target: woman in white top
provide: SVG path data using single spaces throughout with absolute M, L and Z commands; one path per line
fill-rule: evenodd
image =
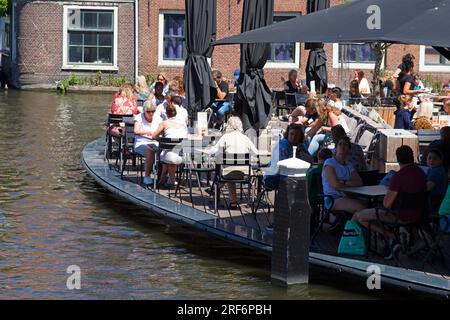
M 362 70 L 357 70 L 359 71 L 355 71 L 355 80 L 357 80 L 359 85 L 359 93 L 364 96 L 365 95 L 369 95 L 371 92 L 370 86 L 368 80 L 365 78 L 364 73 Z
M 241 119 L 237 116 L 231 116 L 228 120 L 225 129 L 225 134 L 221 137 L 217 143 L 209 152 L 216 155 L 216 163 L 221 163 L 223 159 L 223 154 L 250 154 L 254 156 L 258 156 L 258 151 L 254 144 L 247 136 L 243 134 L 243 125 Z M 225 178 L 230 179 L 242 180 L 244 176 L 249 174 L 248 166 L 230 166 L 222 165 L 222 174 Z M 234 210 L 238 208 L 238 201 L 236 193 L 236 187 L 235 183 L 227 183 L 231 201 L 230 205 L 230 209 Z
M 166 96 L 166 100 L 163 104 L 158 105 L 155 113 L 155 120 L 159 123 L 168 119 L 167 112 L 167 105 L 172 104 L 175 106 L 177 115 L 176 116 L 176 120 L 183 124 L 187 125 L 188 121 L 188 113 L 186 109 L 182 105 L 182 97 L 176 95 L 169 91 L 169 92 Z
M 155 153 L 158 148 L 158 142 L 152 139 L 151 138 L 151 134 L 156 130 L 157 126 L 153 118 L 154 112 L 155 114 L 156 107 L 151 100 L 147 100 L 144 104 L 143 108 L 143 112 L 135 117 L 135 124 L 134 128 L 135 138 L 134 148 L 135 152 L 140 154 L 145 157 L 145 170 L 143 182 L 146 185 L 153 185 L 153 179 L 150 178 L 150 174 L 153 166 L 155 157 Z
M 165 138 L 179 139 L 187 137 L 187 127 L 185 123 L 181 123 L 176 119 L 177 111 L 176 106 L 169 101 L 166 108 L 166 112 L 168 119 L 160 123 L 158 127 L 152 135 L 151 135 L 153 139 L 158 139 L 161 134 Z M 163 163 L 162 172 L 159 181 L 160 184 L 164 184 L 167 172 L 169 177 L 166 187 L 170 188 L 177 184 L 175 177 L 177 165 L 181 164 L 182 160 L 181 156 L 179 154 L 180 148 L 175 147 L 173 150 L 164 150 L 161 154 L 161 160 Z

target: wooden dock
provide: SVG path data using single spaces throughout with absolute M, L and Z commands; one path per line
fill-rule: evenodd
M 87 144 L 82 153 L 82 162 L 88 174 L 92 177 L 104 188 L 122 198 L 148 210 L 150 214 L 161 216 L 171 221 L 184 224 L 236 244 L 245 246 L 267 255 L 271 255 L 272 243 L 272 231 L 266 227 L 273 219 L 273 207 L 270 214 L 262 208 L 252 215 L 251 208 L 245 200 L 241 201 L 239 210 L 228 210 L 223 202 L 218 211 L 214 212 L 212 197 L 208 199 L 209 194 L 203 193 L 203 198 L 197 185 L 193 187 L 193 202 L 186 190 L 175 196 L 175 191 L 161 190 L 152 191 L 137 184 L 137 173 L 130 170 L 121 180 L 120 173 L 111 166 L 104 157 L 105 139 L 101 138 Z M 450 269 L 442 263 L 427 263 L 422 271 L 421 257 L 401 257 L 400 262 L 401 266 L 397 265 L 392 261 L 385 260 L 373 252 L 367 257 L 347 257 L 337 256 L 336 250 L 340 236 L 339 231 L 321 232 L 311 248 L 309 258 L 310 266 L 336 274 L 348 275 L 365 284 L 369 275 L 367 271 L 369 266 L 376 265 L 380 268 L 382 288 L 392 287 L 414 293 L 431 295 L 450 299 Z M 449 261 L 450 244 L 447 238 L 445 245 L 446 260 Z

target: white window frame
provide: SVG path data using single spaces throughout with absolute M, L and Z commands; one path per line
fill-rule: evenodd
M 347 67 L 350 69 L 373 70 L 375 67 L 375 63 L 364 63 L 347 62 L 344 64 L 349 66 Z M 338 69 L 341 67 L 341 63 L 339 61 L 339 43 L 333 43 L 333 67 L 334 69 Z M 381 69 L 385 69 L 385 62 L 386 54 L 385 54 L 382 62 Z
M 296 42 L 295 45 L 295 51 L 294 62 L 270 62 L 268 61 L 265 65 L 264 69 L 294 69 L 299 68 L 300 62 L 300 43 Z M 274 16 L 290 16 L 294 18 L 300 16 L 300 13 L 296 12 L 276 12 L 275 11 Z
M 419 72 L 450 72 L 450 65 L 426 65 L 425 63 L 425 59 L 426 55 L 425 52 L 426 46 L 422 45 L 420 47 L 420 59 Z
M 63 62 L 62 69 L 67 70 L 87 70 L 114 71 L 118 71 L 118 63 L 117 59 L 118 53 L 118 7 L 106 6 L 88 6 L 68 5 L 64 6 L 63 15 Z M 69 8 L 71 10 L 76 9 L 80 10 L 81 9 L 95 10 L 99 11 L 104 10 L 113 11 L 114 17 L 113 21 L 114 25 L 113 38 L 113 65 L 80 64 L 70 64 L 68 61 L 68 39 L 67 16 Z
M 171 67 L 183 67 L 185 63 L 185 60 L 168 60 L 164 59 L 164 16 L 167 14 L 182 14 L 186 15 L 186 12 L 183 10 L 162 10 L 159 12 L 158 43 L 158 66 Z

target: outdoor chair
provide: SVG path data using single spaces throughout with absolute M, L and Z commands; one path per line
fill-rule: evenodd
M 426 209 L 428 194 L 423 192 L 415 193 L 400 192 L 398 195 L 397 208 L 393 209 L 388 209 L 379 207 L 375 207 L 377 219 L 369 222 L 367 235 L 368 252 L 371 247 L 372 235 L 371 226 L 375 223 L 379 225 L 382 231 L 381 235 L 382 235 L 384 241 L 388 246 L 388 248 L 393 255 L 395 262 L 399 263 L 398 258 L 396 255 L 387 235 L 388 230 L 394 234 L 396 242 L 400 244 L 402 252 L 408 255 L 414 254 L 417 252 L 408 252 L 414 242 L 413 235 L 416 235 L 423 239 L 425 246 L 429 248 L 430 246 L 427 239 L 429 238 L 426 230 L 429 232 L 427 225 L 428 218 L 426 213 Z M 398 220 L 397 214 L 400 209 L 420 209 L 422 213 L 421 217 L 417 221 L 407 222 Z M 389 222 L 383 221 L 380 217 L 380 209 L 396 216 L 395 222 Z M 400 233 L 401 228 L 405 229 L 411 237 L 411 241 L 408 242 Z M 375 237 L 375 242 L 376 244 L 377 237 Z
M 157 180 L 159 180 L 160 176 L 161 176 L 162 168 L 163 161 L 161 161 L 161 153 L 164 151 L 169 151 L 173 150 L 178 147 L 179 148 L 181 148 L 183 140 L 183 138 L 170 138 L 160 137 L 159 140 L 159 146 L 158 151 L 155 156 L 155 169 L 157 173 L 156 175 L 157 179 L 155 179 L 154 180 L 154 189 L 158 188 L 159 191 L 159 184 L 157 184 Z M 182 162 L 181 164 L 177 166 L 177 180 L 178 180 L 181 170 L 180 171 L 180 166 L 184 166 Z M 171 196 L 170 189 L 168 193 L 169 199 Z
M 239 154 L 229 153 L 223 152 L 222 157 L 216 164 L 215 176 L 213 185 L 214 187 L 214 212 L 218 214 L 218 204 L 220 196 L 221 185 L 225 183 L 233 183 L 243 185 L 243 184 L 247 185 L 249 198 L 251 198 L 252 177 L 251 160 L 249 153 Z M 223 175 L 223 170 L 226 166 L 227 169 L 234 167 L 239 167 L 239 169 L 245 167 L 246 169 L 242 179 L 234 179 L 228 178 Z M 231 214 L 229 206 L 225 200 L 227 208 L 231 217 Z M 240 206 L 238 205 L 239 209 L 242 213 Z M 241 199 L 242 197 L 242 188 L 241 190 Z
M 135 138 L 134 129 L 134 123 L 130 121 L 127 121 L 124 128 L 122 136 L 121 135 L 122 145 L 120 155 L 120 167 L 121 179 L 123 179 L 125 168 L 129 174 L 130 166 L 127 166 L 128 161 L 131 160 L 132 164 L 135 168 L 137 172 L 137 177 L 138 183 L 141 183 L 143 179 L 143 155 L 139 154 L 134 151 L 134 142 Z
M 108 117 L 106 127 L 107 125 L 106 133 L 105 142 L 106 140 L 105 149 L 105 159 L 110 160 L 115 153 L 116 155 L 116 165 L 117 167 L 120 156 L 121 146 L 120 131 L 123 129 L 120 129 L 120 124 L 125 122 L 126 119 L 133 118 L 133 115 L 120 115 L 108 113 Z
M 182 189 L 185 190 L 185 184 L 187 184 L 190 199 L 192 207 L 194 207 L 193 190 L 193 181 L 192 177 L 194 176 L 199 190 L 205 213 L 207 210 L 202 189 L 202 175 L 206 175 L 207 179 L 207 186 L 210 187 L 209 182 L 211 174 L 216 171 L 211 159 L 211 155 L 199 151 L 198 149 L 207 147 L 210 141 L 206 140 L 202 140 L 199 145 L 197 141 L 184 139 L 182 143 L 184 164 L 181 170 L 181 175 L 180 180 L 175 191 L 175 197 L 179 194 L 180 201 L 182 204 Z
M 324 231 L 323 227 L 326 222 L 331 225 L 330 231 L 339 225 L 343 228 L 345 225 L 345 223 L 348 219 L 349 213 L 345 211 L 332 210 L 334 203 L 334 199 L 330 196 L 323 194 L 323 189 L 322 176 L 319 174 L 314 174 L 312 178 L 312 182 L 315 186 L 320 192 L 316 201 L 313 205 L 312 210 L 313 214 L 318 214 L 317 216 L 313 216 L 311 220 L 312 220 L 313 226 L 317 225 L 311 237 L 311 245 L 314 243 L 315 239 L 319 233 Z M 330 214 L 336 215 L 336 221 L 332 224 L 329 222 Z

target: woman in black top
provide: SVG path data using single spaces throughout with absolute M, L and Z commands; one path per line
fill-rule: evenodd
M 284 81 L 286 80 L 282 77 L 282 81 L 284 82 L 284 91 L 287 93 L 295 93 L 299 92 L 300 86 L 299 82 L 298 81 L 298 74 L 296 70 L 293 69 L 289 71 L 288 76 L 288 81 Z
M 414 65 L 412 61 L 407 61 L 403 63 L 404 67 L 404 72 L 402 78 L 399 78 L 400 86 L 399 90 L 400 94 L 407 95 L 412 95 L 422 93 L 426 92 L 423 90 L 414 90 L 410 89 L 414 86 L 415 82 L 415 79 L 413 75 L 413 73 Z

